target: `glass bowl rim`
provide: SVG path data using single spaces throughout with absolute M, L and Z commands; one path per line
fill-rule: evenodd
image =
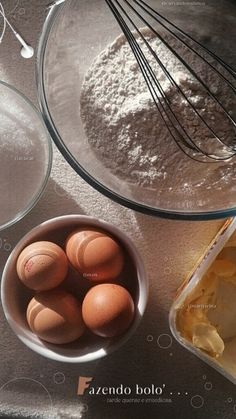
M 47 151 L 48 154 L 46 171 L 41 181 L 40 187 L 37 190 L 23 210 L 21 210 L 10 220 L 0 226 L 0 232 L 10 227 L 15 224 L 19 221 L 31 211 L 37 203 L 41 197 L 46 187 L 51 172 L 53 152 L 52 147 L 52 143 L 51 138 L 45 125 L 44 119 L 43 119 L 41 114 L 34 104 L 21 92 L 9 83 L 0 80 L 0 86 L 10 90 L 22 100 L 23 103 L 24 101 L 27 105 L 36 116 L 40 122 L 42 128 L 42 132 L 44 131 L 45 135 Z
M 125 207 L 144 214 L 170 219 L 196 221 L 211 220 L 231 217 L 236 215 L 236 203 L 234 207 L 217 210 L 203 211 L 184 211 L 170 210 L 162 208 L 157 208 L 141 203 L 139 203 L 121 195 L 107 187 L 89 173 L 81 165 L 75 158 L 63 141 L 55 125 L 48 106 L 45 89 L 44 78 L 44 65 L 46 52 L 50 35 L 59 15 L 63 10 L 65 6 L 65 3 L 55 4 L 51 6 L 45 19 L 40 37 L 38 42 L 36 66 L 36 80 L 39 103 L 43 119 L 52 138 L 57 147 L 63 156 L 70 165 L 80 176 L 85 181 L 98 191 L 115 202 Z

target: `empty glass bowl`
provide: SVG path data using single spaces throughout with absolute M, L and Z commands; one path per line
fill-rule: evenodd
M 29 101 L 27 98 L 6 83 L 0 82 L 0 191 L 1 200 L 0 209 L 0 230 L 8 227 L 18 221 L 31 210 L 38 200 L 45 188 L 50 173 L 52 160 L 52 144 L 44 123 L 39 113 Z
M 207 219 L 225 217 L 236 213 L 236 158 L 229 162 L 213 163 L 200 163 L 190 160 L 180 153 L 169 152 L 168 145 L 162 144 L 159 159 L 160 176 L 156 176 L 153 184 L 139 182 L 129 175 L 129 157 L 124 153 L 119 175 L 112 168 L 117 153 L 110 153 L 110 164 L 105 163 L 102 157 L 96 152 L 88 139 L 81 116 L 81 93 L 85 75 L 97 56 L 122 32 L 104 0 L 68 0 L 62 5 L 55 5 L 51 9 L 45 23 L 39 45 L 37 67 L 38 88 L 39 98 L 44 119 L 51 135 L 59 149 L 70 164 L 88 183 L 107 196 L 125 206 L 144 213 L 172 218 L 187 219 Z M 236 23 L 236 5 L 230 0 L 219 5 L 197 6 L 189 2 L 184 8 L 173 2 L 158 2 L 158 11 L 188 32 L 202 41 L 232 65 L 236 63 L 235 47 L 236 33 L 232 29 Z M 149 134 L 144 125 L 144 133 L 139 137 L 146 136 L 145 141 L 140 138 L 140 147 L 150 148 Z M 148 4 L 157 8 L 156 0 L 149 0 Z M 104 153 L 107 153 L 106 144 L 104 140 Z M 94 136 L 104 134 L 95 132 Z M 114 141 L 114 150 L 118 147 Z M 226 26 L 229 33 L 224 32 Z

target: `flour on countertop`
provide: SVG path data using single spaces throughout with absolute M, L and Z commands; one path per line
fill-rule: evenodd
M 163 187 L 167 190 L 172 190 L 174 182 L 176 189 L 182 190 L 212 185 L 221 188 L 222 177 L 229 183 L 230 179 L 227 175 L 231 172 L 232 179 L 236 179 L 236 164 L 234 158 L 230 163 L 204 164 L 195 162 L 184 155 L 171 137 L 154 103 L 135 58 L 124 36 L 122 34 L 96 58 L 85 77 L 81 97 L 81 115 L 89 144 L 103 163 L 114 175 L 131 183 L 153 188 Z M 206 116 L 213 125 L 217 133 L 224 136 L 226 140 L 234 135 L 231 127 L 226 118 L 222 119 L 218 105 L 210 99 L 200 85 L 173 54 L 167 49 L 163 43 L 146 30 L 146 36 L 152 47 L 174 78 L 194 104 L 201 115 Z M 151 55 L 150 58 L 152 66 L 177 115 L 194 138 L 197 145 L 210 144 L 209 132 L 206 127 L 201 126 L 184 100 L 168 80 Z M 193 54 L 185 49 L 185 58 L 190 64 L 198 66 L 198 72 L 214 89 L 216 93 L 220 93 L 220 79 L 212 73 L 208 74 L 202 61 L 194 62 Z M 175 47 L 174 40 L 171 46 Z M 230 98 L 227 105 L 230 106 Z

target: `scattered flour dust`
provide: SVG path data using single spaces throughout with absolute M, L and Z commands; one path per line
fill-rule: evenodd
M 233 182 L 236 178 L 236 163 L 233 158 L 229 163 L 206 164 L 195 162 L 184 155 L 171 137 L 154 103 L 135 58 L 124 36 L 120 35 L 115 41 L 104 50 L 93 62 L 85 77 L 81 95 L 81 115 L 88 141 L 90 145 L 104 165 L 116 176 L 128 182 L 156 190 L 159 188 L 167 192 L 175 189 L 176 193 L 198 188 L 219 189 L 228 185 L 225 192 L 229 192 Z M 213 125 L 217 133 L 228 138 L 232 138 L 232 128 L 226 119 L 222 120 L 219 116 L 220 111 L 217 104 L 209 98 L 197 82 L 181 63 L 167 48 L 161 41 L 154 37 L 150 31 L 144 29 L 146 37 L 158 56 L 201 114 Z M 168 80 L 152 56 L 148 56 L 153 68 L 176 113 L 198 145 L 210 143 L 209 132 L 205 127 L 201 125 L 183 99 Z M 208 74 L 207 69 L 202 60 L 195 62 L 190 51 L 181 46 L 184 57 L 192 66 L 196 65 L 198 72 L 210 86 L 214 86 L 215 93 L 220 93 L 220 79 L 212 73 Z M 231 106 L 229 98 L 227 106 Z M 173 39 L 172 46 L 176 46 Z

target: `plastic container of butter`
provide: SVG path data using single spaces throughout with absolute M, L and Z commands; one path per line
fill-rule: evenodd
M 235 355 L 236 351 L 236 218 L 230 218 L 224 224 L 206 250 L 191 273 L 187 277 L 178 290 L 169 315 L 170 328 L 174 337 L 183 346 L 219 372 L 236 385 L 236 359 Z

